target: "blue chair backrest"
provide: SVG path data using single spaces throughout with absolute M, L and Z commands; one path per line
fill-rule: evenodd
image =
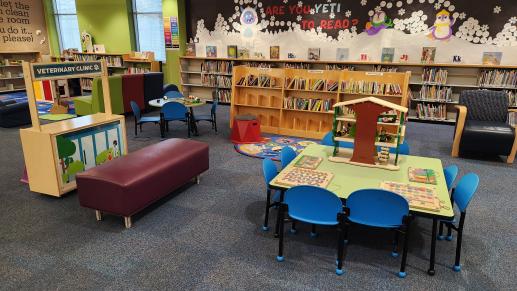
M 170 91 L 174 91 L 179 92 L 179 90 L 177 86 L 178 85 L 172 84 L 168 84 L 164 85 L 163 89 L 164 93 L 166 93 Z
M 295 150 L 294 150 L 289 146 L 284 146 L 281 151 L 280 153 L 280 157 L 281 163 L 282 168 L 284 168 L 295 158 L 297 154 Z
M 323 138 L 321 142 L 322 145 L 330 146 L 334 146 L 333 137 L 332 139 L 333 133 L 332 131 L 329 131 Z M 346 142 L 340 141 L 339 143 L 338 141 L 338 146 L 344 148 L 353 148 L 354 146 L 354 144 L 350 142 Z
M 447 187 L 449 191 L 451 190 L 454 182 L 457 176 L 459 170 L 457 165 L 451 165 L 443 169 L 444 175 L 446 181 Z
M 464 175 L 457 184 L 454 191 L 453 198 L 454 201 L 462 213 L 464 212 L 476 191 L 478 187 L 479 183 L 479 176 L 473 173 L 469 173 Z
M 183 94 L 182 94 L 178 91 L 168 91 L 164 93 L 164 97 L 165 96 L 172 99 L 175 98 L 182 98 L 184 97 Z
M 133 101 L 130 101 L 130 105 L 132 109 L 134 115 L 137 122 L 140 120 L 141 116 L 141 112 L 139 107 L 137 103 Z
M 343 212 L 343 205 L 339 197 L 330 191 L 319 187 L 311 186 L 295 186 L 285 192 L 284 203 L 288 205 L 288 211 L 290 216 L 294 218 L 308 223 L 321 224 L 337 224 L 337 214 Z
M 380 189 L 363 189 L 354 192 L 347 198 L 346 205 L 350 210 L 349 219 L 355 222 L 366 225 L 380 227 L 397 227 L 403 225 L 403 217 L 408 215 L 409 211 L 409 202 L 402 196 L 392 192 Z
M 399 154 L 404 155 L 409 155 L 410 153 L 410 148 L 406 140 L 404 140 L 404 142 L 400 145 L 399 146 Z M 396 150 L 396 148 L 392 148 L 390 149 Z
M 186 115 L 187 111 L 187 109 L 183 104 L 176 102 L 167 102 L 162 108 L 162 112 L 165 119 L 171 119 L 169 120 L 176 119 L 184 119 Z
M 276 176 L 278 172 L 278 170 L 273 160 L 269 158 L 267 158 L 263 160 L 263 175 L 265 180 L 266 186 L 266 188 L 269 188 L 269 184 Z

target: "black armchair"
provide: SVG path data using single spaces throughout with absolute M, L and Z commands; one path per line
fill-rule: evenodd
M 4 127 L 6 128 L 11 127 L 15 127 L 30 124 L 31 122 L 29 107 L 27 102 L 21 102 L 17 103 L 14 101 L 0 101 L 0 127 Z
M 479 90 L 466 90 L 461 93 L 459 103 L 456 107 L 458 111 L 458 115 L 457 120 L 452 151 L 452 156 L 457 158 L 460 154 L 467 153 L 483 153 L 508 156 L 507 163 L 513 163 L 517 150 L 517 136 L 516 129 L 508 124 L 508 98 L 506 93 L 501 91 Z

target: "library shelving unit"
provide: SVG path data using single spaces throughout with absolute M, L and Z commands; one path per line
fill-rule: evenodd
M 232 87 L 231 118 L 237 115 L 250 114 L 255 115 L 260 120 L 262 132 L 320 139 L 333 128 L 333 105 L 338 102 L 358 99 L 368 96 L 373 96 L 403 106 L 407 106 L 408 86 L 410 73 L 372 72 L 359 72 L 340 70 L 313 70 L 281 68 L 261 68 L 242 66 L 234 66 Z M 397 91 L 391 91 L 394 87 Z
M 25 86 L 23 73 L 22 66 L 22 61 L 31 62 L 35 62 L 42 58 L 39 52 L 30 51 L 28 52 L 0 52 L 0 93 L 8 93 L 20 91 L 25 91 Z
M 89 61 L 87 62 L 95 61 L 99 61 L 103 60 L 106 62 L 109 74 L 111 75 L 117 73 L 123 73 L 126 69 L 123 59 L 125 54 L 107 53 L 99 53 L 77 52 L 73 52 L 73 61 Z M 91 91 L 92 89 L 93 77 L 85 77 L 81 79 L 81 86 L 82 90 Z
M 123 54 L 123 62 L 125 69 L 124 74 L 137 74 L 151 72 L 161 72 L 161 62 L 156 61 L 155 57 L 153 52 L 131 52 L 128 54 Z
M 410 101 L 408 105 L 410 109 L 408 114 L 410 120 L 416 121 L 451 124 L 456 124 L 456 112 L 453 106 L 458 103 L 461 90 L 483 89 L 504 90 L 509 93 L 510 108 L 517 109 L 517 83 L 509 81 L 511 78 L 494 77 L 495 72 L 513 72 L 514 77 L 517 70 L 517 65 L 490 66 L 479 64 L 434 63 L 430 64 L 414 63 L 398 63 L 324 60 L 314 61 L 295 59 L 245 59 L 200 57 L 184 56 L 180 60 L 183 90 L 190 94 L 211 100 L 219 90 L 228 93 L 228 88 L 220 88 L 216 86 L 206 85 L 201 82 L 201 65 L 205 62 L 231 62 L 234 66 L 245 65 L 252 67 L 285 68 L 319 69 L 330 70 L 342 70 L 374 72 L 411 72 L 410 89 L 408 93 Z M 441 70 L 441 74 L 446 74 L 446 78 L 440 83 L 433 81 L 435 75 L 429 74 Z M 231 76 L 231 72 L 226 72 L 225 76 Z M 490 76 L 482 79 L 483 74 Z M 424 115 L 429 112 L 435 115 Z M 431 76 L 431 80 L 424 78 Z M 436 113 L 443 114 L 436 117 Z M 421 115 L 418 114 L 419 107 Z

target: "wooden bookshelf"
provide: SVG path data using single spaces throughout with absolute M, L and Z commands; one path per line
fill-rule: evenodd
M 212 100 L 215 93 L 226 89 L 203 85 L 200 80 L 200 64 L 207 61 L 230 61 L 235 65 L 264 66 L 274 68 L 284 68 L 288 66 L 302 66 L 309 69 L 344 69 L 365 72 L 384 70 L 395 70 L 399 72 L 411 71 L 407 101 L 410 108 L 409 119 L 415 121 L 451 124 L 455 124 L 456 112 L 453 106 L 458 103 L 460 93 L 464 90 L 483 89 L 504 90 L 513 92 L 513 97 L 517 92 L 517 87 L 511 86 L 484 85 L 479 83 L 479 78 L 482 71 L 487 70 L 517 70 L 517 65 L 488 66 L 481 64 L 464 64 L 442 63 L 427 64 L 417 63 L 398 63 L 349 61 L 336 61 L 328 60 L 312 61 L 297 59 L 272 60 L 268 59 L 242 59 L 224 58 L 190 57 L 185 56 L 180 58 L 180 62 L 183 90 L 193 95 Z M 452 92 L 449 100 L 436 100 L 419 98 L 423 86 L 439 85 L 423 81 L 422 75 L 425 69 L 440 68 L 448 71 L 446 83 L 439 86 L 450 88 Z M 445 108 L 445 118 L 438 118 L 417 116 L 417 110 L 418 104 L 430 104 L 435 106 L 439 105 Z M 517 103 L 510 107 L 517 107 Z
M 137 74 L 151 72 L 161 72 L 161 63 L 155 60 L 155 56 L 153 52 L 132 52 L 123 55 L 123 65 L 125 68 L 124 74 Z
M 9 93 L 21 91 L 24 91 L 26 87 L 25 87 L 23 71 L 21 61 L 33 62 L 38 62 L 41 58 L 41 53 L 33 51 L 23 52 L 5 52 L 1 51 L 0 54 L 0 93 Z
M 315 70 L 272 68 L 252 68 L 245 66 L 233 66 L 231 110 L 230 114 L 232 120 L 235 115 L 251 114 L 257 116 L 261 123 L 262 132 L 320 139 L 333 127 L 333 105 L 339 102 L 357 99 L 370 95 L 366 92 L 360 94 L 344 92 L 342 84 L 353 81 L 374 82 L 381 84 L 393 83 L 400 87 L 400 93 L 396 95 L 382 94 L 376 94 L 378 98 L 403 106 L 407 106 L 408 98 L 408 85 L 411 73 L 371 72 L 339 71 L 335 70 Z M 260 82 L 269 78 L 270 81 Z

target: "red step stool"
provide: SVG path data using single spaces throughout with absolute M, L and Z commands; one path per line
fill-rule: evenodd
M 238 144 L 249 143 L 259 143 L 263 141 L 263 139 L 261 136 L 260 126 L 260 122 L 255 116 L 251 115 L 239 115 L 234 118 L 233 123 L 232 129 L 231 138 L 232 143 Z

